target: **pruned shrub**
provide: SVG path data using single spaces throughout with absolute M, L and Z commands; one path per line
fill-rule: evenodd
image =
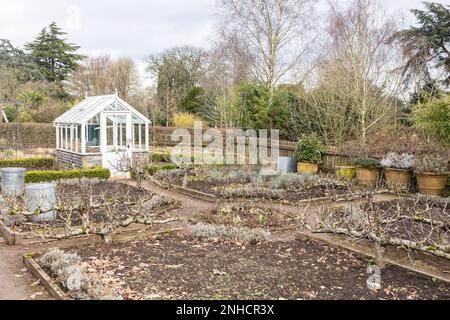
M 240 171 L 232 171 L 226 174 L 219 170 L 212 170 L 210 174 L 210 182 L 217 184 L 222 184 L 243 183 L 247 183 L 251 181 L 251 176 L 248 172 Z
M 156 172 L 155 177 L 157 179 L 163 181 L 169 180 L 169 181 L 177 178 L 184 177 L 186 173 L 186 170 L 182 169 L 169 169 L 167 170 L 160 170 Z
M 222 225 L 215 225 L 199 223 L 199 224 L 189 226 L 189 233 L 191 237 L 204 240 L 214 240 L 218 239 L 227 240 L 235 240 L 253 243 L 261 242 L 267 240 L 269 234 L 267 231 L 260 229 L 251 229 L 243 227 L 238 227 L 228 228 Z
M 237 188 L 226 188 L 223 190 L 222 195 L 225 198 L 234 198 L 232 197 L 241 198 L 256 198 L 277 199 L 281 199 L 283 196 L 283 190 L 276 190 L 265 188 L 256 187 L 251 185 Z
M 153 176 L 159 172 L 162 171 L 173 170 L 178 168 L 178 166 L 172 163 L 168 163 L 166 164 L 156 165 L 152 165 L 147 168 L 147 172 L 151 175 Z
M 373 168 L 378 167 L 380 166 L 380 162 L 378 159 L 370 158 L 360 158 L 362 157 L 358 158 L 353 161 L 353 165 L 355 166 L 367 168 Z
M 319 178 L 317 175 L 313 175 L 308 173 L 301 174 L 301 175 L 290 173 L 289 174 L 285 174 L 274 177 L 270 182 L 269 185 L 271 189 L 300 189 L 311 186 L 319 182 Z
M 66 180 L 75 179 L 79 179 L 83 178 L 92 179 L 109 179 L 110 175 L 110 171 L 107 169 L 98 167 L 100 168 L 84 169 L 63 170 L 57 171 L 30 171 L 26 172 L 25 177 L 25 183 L 39 183 L 44 182 L 59 181 L 63 179 L 68 179 Z
M 322 160 L 322 153 L 324 149 L 316 135 L 310 135 L 300 139 L 297 145 L 296 152 L 296 157 L 298 162 L 301 162 L 315 164 L 321 164 Z
M 444 156 L 436 155 L 429 155 L 419 158 L 416 162 L 414 169 L 415 173 L 429 173 L 444 174 L 448 174 L 449 170 L 449 161 Z
M 414 156 L 406 153 L 401 154 L 393 153 L 389 153 L 386 157 L 381 160 L 381 165 L 386 168 L 403 169 L 410 169 L 414 167 Z
M 153 162 L 170 162 L 170 158 L 171 156 L 169 152 L 154 152 L 150 153 L 150 160 Z

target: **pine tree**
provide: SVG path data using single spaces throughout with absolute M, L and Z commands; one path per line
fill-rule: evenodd
M 66 34 L 53 21 L 48 28 L 44 28 L 38 35 L 33 42 L 29 43 L 25 46 L 41 69 L 47 80 L 52 82 L 65 80 L 69 74 L 77 68 L 79 61 L 83 59 L 83 56 L 76 53 L 80 47 L 76 45 L 67 42 L 67 41 L 64 37 Z

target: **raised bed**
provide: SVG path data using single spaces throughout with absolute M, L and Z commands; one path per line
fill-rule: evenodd
M 84 265 L 89 265 L 89 274 L 103 279 L 105 285 L 115 288 L 125 299 L 369 299 L 450 299 L 450 284 L 389 264 L 382 272 L 381 290 L 376 291 L 368 290 L 366 282 L 368 278 L 367 267 L 371 261 L 350 251 L 310 240 L 302 240 L 283 242 L 268 242 L 255 245 L 244 245 L 240 243 L 198 241 L 188 237 L 164 237 L 159 239 L 127 242 L 119 242 L 106 245 L 91 245 L 68 249 L 68 253 L 77 253 Z M 56 277 L 50 274 L 49 277 L 56 282 Z
M 247 177 L 243 178 L 242 181 L 230 181 L 217 179 L 206 176 L 199 176 L 191 172 L 186 178 L 182 176 L 181 170 L 176 170 L 179 174 L 171 177 L 170 172 L 165 173 L 162 178 L 158 178 L 158 174 L 153 178 L 152 182 L 163 188 L 170 188 L 179 193 L 190 196 L 196 199 L 210 202 L 225 201 L 233 202 L 245 199 L 255 199 L 268 200 L 275 203 L 298 205 L 304 205 L 350 201 L 364 198 L 366 193 L 364 189 L 359 189 L 355 186 L 319 178 L 317 182 L 296 187 L 283 187 L 271 188 L 271 180 L 276 178 L 267 178 L 256 187 L 255 184 L 248 181 Z
M 350 203 L 340 207 L 324 207 L 316 209 L 316 212 L 310 212 L 310 218 L 305 218 L 306 227 L 312 232 L 333 234 L 352 239 L 365 239 L 375 244 L 398 247 L 443 259 L 450 267 L 450 208 L 448 199 L 435 197 L 418 196 L 395 199 L 388 201 L 377 201 L 371 200 L 360 203 Z
M 167 213 L 181 207 L 179 203 L 172 200 L 119 182 L 105 181 L 97 181 L 86 184 L 67 184 L 58 186 L 58 196 L 59 200 L 57 205 L 58 217 L 54 222 L 30 222 L 22 215 L 18 221 L 10 221 L 11 216 L 0 216 L 0 231 L 9 245 L 17 245 L 52 242 L 69 238 L 73 239 L 98 238 L 104 237 L 95 232 L 75 232 L 86 225 L 95 230 L 99 230 L 108 222 L 114 229 L 111 233 L 123 235 L 138 235 L 151 229 L 151 223 L 130 220 L 137 214 L 135 210 L 141 209 L 154 217 L 168 218 Z M 71 212 L 68 208 L 76 208 L 80 205 L 79 201 L 84 201 L 91 197 L 91 211 L 83 213 L 75 209 Z M 145 205 L 155 200 L 160 202 L 151 203 L 151 208 Z M 140 219 L 145 220 L 144 213 Z

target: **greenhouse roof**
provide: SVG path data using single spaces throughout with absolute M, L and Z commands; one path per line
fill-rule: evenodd
M 81 124 L 85 123 L 103 111 L 129 111 L 133 114 L 134 118 L 138 118 L 141 122 L 150 122 L 150 120 L 140 113 L 117 95 L 116 93 L 111 95 L 107 95 L 88 97 L 57 118 L 52 122 L 55 124 Z

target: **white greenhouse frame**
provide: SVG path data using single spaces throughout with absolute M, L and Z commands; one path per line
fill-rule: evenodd
M 76 105 L 53 121 L 56 132 L 56 150 L 61 152 L 74 154 L 82 156 L 102 155 L 102 166 L 110 169 L 112 160 L 125 152 L 129 154 L 149 152 L 149 127 L 152 122 L 122 99 L 116 94 L 100 96 L 86 97 L 83 101 Z

